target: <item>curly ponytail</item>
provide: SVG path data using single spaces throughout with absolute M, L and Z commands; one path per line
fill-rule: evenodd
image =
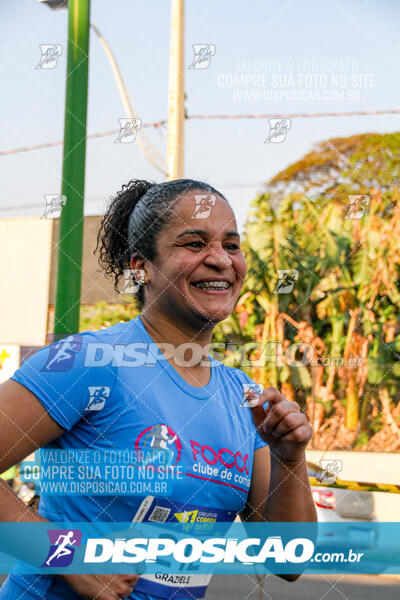
M 156 243 L 157 237 L 169 220 L 175 205 L 182 195 L 189 191 L 196 190 L 217 194 L 226 200 L 222 194 L 208 184 L 189 179 L 183 179 L 154 184 L 144 180 L 135 179 L 123 186 L 111 203 L 101 222 L 97 237 L 97 244 L 95 252 L 99 251 L 99 264 L 104 270 L 106 277 L 114 277 L 114 289 L 118 292 L 118 283 L 125 270 L 130 269 L 130 259 L 136 254 L 150 261 L 154 261 L 156 254 Z M 144 291 L 141 285 L 136 296 L 138 307 L 142 310 L 144 299 Z

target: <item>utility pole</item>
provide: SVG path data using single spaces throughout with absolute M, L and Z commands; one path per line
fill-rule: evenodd
M 184 0 L 171 0 L 170 50 L 169 65 L 169 99 L 168 122 L 167 153 L 167 160 L 168 180 L 179 179 L 184 177 L 184 67 Z
M 62 207 L 59 231 L 55 306 L 54 341 L 79 331 L 83 232 L 83 213 L 85 170 L 86 130 L 88 83 L 88 67 L 90 8 L 90 0 L 68 0 L 68 45 L 63 157 L 62 178 L 62 193 L 66 198 L 66 203 Z

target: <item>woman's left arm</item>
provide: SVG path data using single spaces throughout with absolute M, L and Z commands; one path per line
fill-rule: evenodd
M 241 515 L 243 521 L 297 522 L 317 522 L 317 515 L 308 478 L 305 449 L 312 435 L 312 430 L 305 415 L 301 412 L 298 404 L 287 400 L 276 388 L 266 388 L 256 401 L 249 402 L 253 420 L 259 434 L 268 445 L 255 451 L 251 484 L 246 505 Z M 278 575 L 289 581 L 294 581 L 301 575 Z M 266 411 L 262 406 L 265 402 L 269 402 Z

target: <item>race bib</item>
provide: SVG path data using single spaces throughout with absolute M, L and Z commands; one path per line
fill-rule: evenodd
M 164 498 L 157 498 L 153 496 L 146 496 L 140 505 L 132 521 L 132 525 L 139 522 L 145 522 L 157 524 L 179 522 L 183 524 L 182 531 L 191 532 L 201 536 L 202 532 L 206 538 L 209 530 L 213 530 L 213 536 L 215 532 L 215 522 L 233 522 L 236 516 L 236 512 L 218 508 L 201 507 L 197 505 L 183 504 Z M 205 596 L 212 574 L 206 574 L 184 573 L 189 565 L 182 563 L 180 574 L 172 574 L 163 572 L 151 574 L 142 574 L 135 588 L 139 591 L 167 599 L 171 598 L 178 600 L 182 598 L 200 599 Z M 158 560 L 159 565 L 167 568 L 171 564 L 167 557 Z M 172 533 L 167 536 L 173 537 Z

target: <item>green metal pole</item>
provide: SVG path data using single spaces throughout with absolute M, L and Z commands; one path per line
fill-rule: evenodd
M 66 198 L 66 203 L 62 207 L 59 230 L 57 271 L 56 282 L 55 307 L 54 341 L 79 331 L 79 323 L 83 234 L 83 212 L 85 169 L 86 129 L 88 85 L 88 62 L 90 19 L 90 0 L 68 0 L 68 44 L 66 93 L 62 180 L 62 193 Z

